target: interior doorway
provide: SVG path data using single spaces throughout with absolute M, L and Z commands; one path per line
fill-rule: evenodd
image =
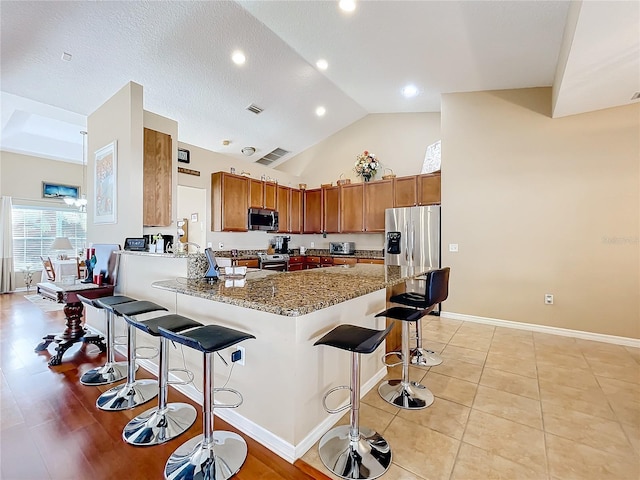
M 206 232 L 205 228 L 206 218 L 206 189 L 186 186 L 178 185 L 177 192 L 177 216 L 178 220 L 184 219 L 187 228 L 185 229 L 188 241 L 197 244 L 202 252 L 206 246 Z M 189 252 L 193 253 L 197 250 L 190 244 Z

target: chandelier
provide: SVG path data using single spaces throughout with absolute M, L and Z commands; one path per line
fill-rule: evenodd
M 80 198 L 65 197 L 64 200 L 67 205 L 76 207 L 82 212 L 86 212 L 87 199 L 85 194 L 86 188 L 86 169 L 85 154 L 86 148 L 85 144 L 87 132 L 85 131 L 79 131 L 83 139 L 82 163 L 83 165 L 83 178 L 82 193 Z

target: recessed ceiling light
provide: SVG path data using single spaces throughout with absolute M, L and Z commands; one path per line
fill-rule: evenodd
M 320 106 L 318 107 L 317 107 L 315 112 L 317 116 L 321 117 L 325 115 L 326 111 L 325 107 L 321 106 Z
M 324 59 L 320 59 L 316 62 L 316 66 L 321 70 L 326 70 L 328 67 L 328 62 Z
M 340 0 L 339 3 L 339 8 L 344 11 L 347 12 L 352 12 L 355 10 L 356 6 L 355 0 Z
M 418 88 L 414 85 L 410 84 L 403 87 L 402 91 L 402 95 L 407 98 L 415 97 L 419 92 Z
M 61 59 L 68 62 L 71 61 L 72 57 L 72 54 L 65 52 L 63 52 Z
M 246 60 L 244 53 L 238 50 L 233 52 L 232 56 L 232 60 L 235 64 L 240 65 L 244 64 Z

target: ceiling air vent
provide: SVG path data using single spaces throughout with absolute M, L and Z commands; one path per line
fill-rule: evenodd
M 255 162 L 264 165 L 269 165 L 274 162 L 278 160 L 282 157 L 286 155 L 290 152 L 281 148 L 277 148 Z
M 246 107 L 246 111 L 247 110 L 257 115 L 258 114 L 262 113 L 263 109 L 254 104 L 250 104 L 250 105 Z

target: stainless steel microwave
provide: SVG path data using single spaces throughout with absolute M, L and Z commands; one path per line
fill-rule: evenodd
M 277 231 L 279 227 L 278 212 L 274 210 L 251 208 L 248 211 L 248 229 L 251 230 Z

